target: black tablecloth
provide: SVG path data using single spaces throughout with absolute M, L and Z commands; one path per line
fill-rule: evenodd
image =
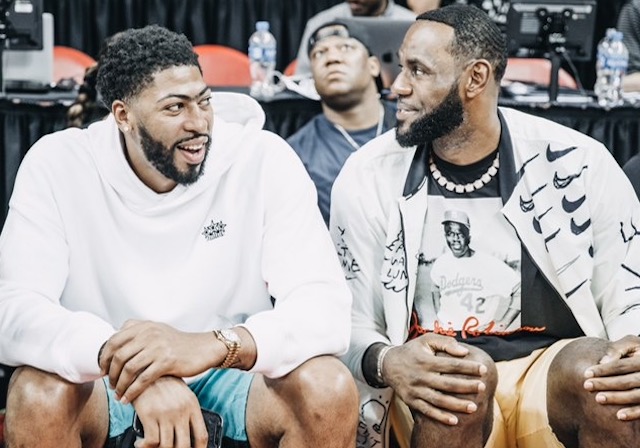
M 0 160 L 0 226 L 3 224 L 17 169 L 22 158 L 31 145 L 44 134 L 66 127 L 66 112 L 71 99 L 69 94 L 53 94 L 42 97 L 21 98 L 21 100 L 0 100 L 0 140 L 2 144 Z M 640 107 L 626 106 L 607 111 L 594 105 L 556 105 L 550 106 L 502 101 L 503 104 L 532 114 L 548 118 L 591 136 L 605 144 L 621 165 L 640 150 Z M 261 103 L 266 115 L 265 128 L 287 138 L 312 117 L 321 111 L 320 104 L 315 101 L 305 99 L 293 93 L 284 93 L 270 101 Z

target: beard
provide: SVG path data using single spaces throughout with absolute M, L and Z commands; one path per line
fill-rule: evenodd
M 209 152 L 211 142 L 209 136 L 205 134 L 197 134 L 181 140 L 168 147 L 161 142 L 153 138 L 144 126 L 140 125 L 139 131 L 142 149 L 147 159 L 163 176 L 174 181 L 179 184 L 186 185 L 192 184 L 200 178 L 204 172 L 204 165 Z M 205 155 L 203 161 L 198 165 L 189 165 L 185 171 L 179 170 L 174 161 L 174 154 L 180 149 L 176 148 L 182 143 L 201 136 L 207 137 L 207 141 L 205 145 Z
M 410 147 L 434 140 L 450 133 L 462 124 L 464 117 L 464 109 L 458 91 L 458 86 L 456 81 L 452 86 L 446 97 L 442 101 L 433 111 L 420 117 L 413 123 L 409 127 L 406 131 L 400 131 L 400 121 L 396 125 L 396 141 L 403 147 Z

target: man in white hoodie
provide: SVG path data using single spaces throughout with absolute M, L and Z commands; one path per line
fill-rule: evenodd
M 357 422 L 357 392 L 349 371 L 333 355 L 343 354 L 349 342 L 351 297 L 317 206 L 314 186 L 294 152 L 279 136 L 262 130 L 264 115 L 257 103 L 245 95 L 211 93 L 203 80 L 197 58 L 186 38 L 158 26 L 126 31 L 109 42 L 100 59 L 97 88 L 112 114 L 85 130 L 70 129 L 44 137 L 26 155 L 17 178 L 8 217 L 0 239 L 0 362 L 19 367 L 12 377 L 7 401 L 6 434 L 9 446 L 68 447 L 121 446 L 130 435 L 135 410 L 145 434 L 136 446 L 206 447 L 208 438 L 201 407 L 223 416 L 224 446 L 353 447 Z

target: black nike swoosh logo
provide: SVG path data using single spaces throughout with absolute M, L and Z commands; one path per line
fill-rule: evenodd
M 566 195 L 564 195 L 562 201 L 562 206 L 564 211 L 568 213 L 572 213 L 578 209 L 583 203 L 586 199 L 586 195 L 584 195 L 580 198 L 574 201 L 571 201 L 567 199 Z
M 552 162 L 568 154 L 578 148 L 575 146 L 569 147 L 565 149 L 561 150 L 552 151 L 549 143 L 546 150 L 546 157 L 549 162 Z
M 536 155 L 532 157 L 528 160 L 524 162 L 518 173 L 518 178 L 522 178 L 525 173 L 525 169 L 527 165 L 539 156 L 539 154 L 536 154 Z
M 571 290 L 566 293 L 567 298 L 571 297 L 574 293 L 578 291 L 581 287 L 587 283 L 587 280 L 585 280 L 583 281 Z
M 533 199 L 527 200 L 525 200 L 521 195 L 520 197 L 520 206 L 521 210 L 525 213 L 529 212 L 534 209 Z
M 551 207 L 550 207 L 538 217 L 534 217 L 532 221 L 532 224 L 534 229 L 537 233 L 542 234 L 542 231 L 540 223 L 540 219 L 541 219 L 553 208 Z
M 591 220 L 589 219 L 582 224 L 580 225 L 576 224 L 575 220 L 572 217 L 570 227 L 571 225 L 571 230 L 574 235 L 578 235 L 582 233 L 589 228 L 591 224 Z
M 548 243 L 553 239 L 559 234 L 561 229 L 559 227 L 558 229 L 547 237 L 546 237 L 544 241 L 545 243 L 545 247 L 548 253 Z
M 554 173 L 553 184 L 556 189 L 563 189 L 567 187 L 576 179 L 580 177 L 583 171 L 587 169 L 587 164 L 581 168 L 581 170 L 575 174 L 571 174 L 564 178 L 559 176 L 557 171 Z

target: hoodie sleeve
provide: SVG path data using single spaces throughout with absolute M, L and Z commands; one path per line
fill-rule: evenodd
M 317 205 L 317 193 L 312 182 L 298 157 L 284 140 L 274 134 L 263 132 L 259 143 L 265 148 L 261 178 L 264 199 L 263 250 L 261 257 L 263 275 L 275 303 L 273 309 L 251 316 L 243 325 L 250 331 L 257 345 L 257 361 L 252 370 L 270 377 L 278 377 L 286 374 L 310 358 L 323 354 L 340 355 L 346 351 L 350 335 L 350 319 L 351 295 L 341 270 L 327 229 Z
M 56 205 L 55 193 L 51 186 L 53 174 L 47 168 L 47 151 L 53 140 L 45 138 L 33 147 L 26 156 L 19 170 L 10 204 L 10 210 L 0 238 L 0 360 L 7 365 L 30 365 L 45 371 L 53 372 L 72 382 L 85 382 L 98 378 L 100 374 L 97 362 L 97 354 L 101 345 L 114 331 L 110 325 L 93 314 L 65 309 L 60 305 L 59 300 L 68 278 L 68 249 L 63 226 Z

